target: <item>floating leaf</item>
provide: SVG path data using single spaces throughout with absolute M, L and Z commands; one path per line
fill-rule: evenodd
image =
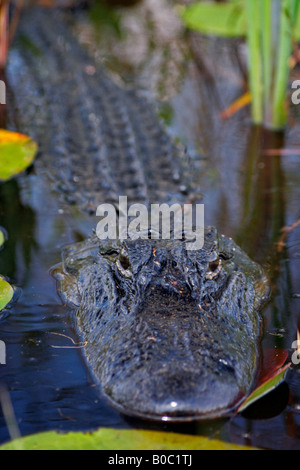
M 8 303 L 12 300 L 14 292 L 13 288 L 10 285 L 10 284 L 1 277 L 0 278 L 0 311 L 4 309 Z
M 233 0 L 226 3 L 209 2 L 211 3 L 201 2 L 196 2 L 184 7 L 180 6 L 179 11 L 182 18 L 187 27 L 203 34 L 207 34 L 222 37 L 228 37 L 237 38 L 246 37 L 247 33 L 247 19 L 245 5 L 245 0 Z M 295 41 L 300 41 L 300 10 L 299 10 L 296 18 L 294 30 L 294 37 Z
M 5 236 L 4 232 L 0 229 L 0 248 L 2 247 L 5 242 Z
M 251 103 L 252 98 L 250 92 L 246 92 L 246 93 L 236 100 L 220 114 L 220 118 L 223 119 L 227 119 L 235 114 L 240 110 L 246 106 Z
M 178 10 L 181 17 L 187 27 L 202 34 L 220 37 L 235 38 L 243 38 L 247 36 L 247 23 L 246 4 L 245 0 L 233 0 L 226 3 L 209 2 L 211 3 L 201 2 L 196 2 L 186 6 L 179 6 Z M 300 41 L 300 8 L 296 8 L 294 24 L 292 31 L 292 36 L 295 44 Z M 294 68 L 299 59 L 291 56 L 290 61 L 290 68 Z M 267 77 L 271 76 L 268 72 Z
M 250 396 L 245 400 L 239 408 L 237 412 L 242 412 L 252 404 L 275 389 L 279 385 L 282 383 L 285 378 L 286 373 L 291 364 L 284 365 L 288 357 L 288 351 L 284 349 L 265 349 L 263 355 L 263 362 L 257 381 L 257 386 Z
M 275 374 L 255 389 L 252 393 L 242 404 L 239 408 L 237 412 L 243 412 L 251 405 L 272 391 L 285 380 L 285 378 L 287 371 L 291 365 L 291 362 L 275 372 Z
M 17 174 L 19 174 L 31 165 L 36 155 L 38 148 L 37 144 L 32 139 L 26 135 L 0 129 L 0 180 L 7 181 Z
M 63 434 L 54 432 L 48 432 L 25 437 L 11 442 L 0 447 L 0 450 L 13 450 L 17 448 L 24 450 L 250 450 L 251 448 L 228 443 L 203 437 L 173 433 L 169 433 L 139 430 L 119 430 L 107 428 L 102 428 L 92 433 L 79 433 L 81 432 Z

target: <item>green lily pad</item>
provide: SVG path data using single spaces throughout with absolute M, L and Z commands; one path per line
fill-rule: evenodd
M 225 3 L 209 2 L 198 1 L 187 6 L 180 6 L 179 13 L 187 27 L 202 34 L 211 35 L 221 37 L 242 38 L 247 36 L 247 27 L 246 4 L 245 0 L 232 0 Z M 300 38 L 300 10 L 299 8 L 294 30 L 294 39 L 299 42 Z
M 141 430 L 119 430 L 108 428 L 102 428 L 92 433 L 72 433 L 61 434 L 54 432 L 47 432 L 25 437 L 11 442 L 0 447 L 0 450 L 13 450 L 17 449 L 28 450 L 248 450 L 252 448 L 232 444 L 210 439 L 206 437 Z
M 38 145 L 31 138 L 26 135 L 0 129 L 0 181 L 6 181 L 23 171 L 31 165 L 37 153 Z
M 234 0 L 226 3 L 204 2 L 196 2 L 181 9 L 180 14 L 187 27 L 203 34 L 207 34 L 222 37 L 244 37 L 247 33 L 247 22 L 245 8 L 245 2 L 240 0 Z
M 13 297 L 14 291 L 10 284 L 1 277 L 0 278 L 0 311 L 3 310 L 12 299 Z
M 5 242 L 5 235 L 1 229 L 0 230 L 0 248 L 2 247 Z

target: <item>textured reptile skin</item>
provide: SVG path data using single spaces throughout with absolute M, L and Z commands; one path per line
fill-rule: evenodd
M 129 201 L 146 203 L 178 201 L 183 200 L 182 193 L 186 193 L 186 159 L 182 148 L 174 144 L 158 119 L 153 104 L 141 93 L 118 86 L 106 72 L 95 62 L 78 42 L 68 24 L 71 17 L 62 12 L 36 8 L 26 12 L 20 26 L 19 38 L 12 52 L 8 72 L 9 81 L 19 113 L 15 119 L 18 128 L 36 139 L 40 146 L 40 157 L 36 163 L 37 171 L 47 172 L 57 189 L 65 194 L 66 200 L 94 213 L 100 203 L 118 201 L 119 195 L 126 195 Z

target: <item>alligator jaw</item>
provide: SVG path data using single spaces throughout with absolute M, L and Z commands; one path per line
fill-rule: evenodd
M 143 382 L 143 390 L 145 394 L 140 394 L 141 378 L 138 373 L 129 379 L 128 383 L 120 381 L 113 389 L 103 391 L 106 397 L 112 406 L 124 414 L 134 417 L 149 419 L 155 421 L 168 421 L 172 422 L 209 420 L 230 415 L 245 398 L 245 394 L 241 392 L 233 378 L 226 383 L 221 382 L 211 375 L 209 371 L 203 369 L 198 373 L 189 369 L 183 373 L 178 363 L 170 363 L 168 368 L 172 369 L 172 373 L 168 372 L 164 364 L 156 364 L 157 372 Z

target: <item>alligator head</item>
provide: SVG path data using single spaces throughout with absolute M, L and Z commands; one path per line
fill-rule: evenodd
M 261 318 L 259 310 L 268 293 L 267 281 L 261 267 L 255 263 L 230 239 L 217 233 L 215 229 L 207 228 L 204 247 L 197 251 L 187 250 L 184 241 L 142 240 L 131 240 L 120 242 L 101 242 L 96 238 L 69 247 L 64 251 L 63 262 L 58 271 L 59 289 L 64 300 L 76 307 L 79 330 L 87 343 L 85 354 L 92 371 L 99 382 L 104 395 L 122 412 L 134 416 L 165 420 L 206 419 L 229 414 L 251 390 L 257 369 L 261 331 Z

